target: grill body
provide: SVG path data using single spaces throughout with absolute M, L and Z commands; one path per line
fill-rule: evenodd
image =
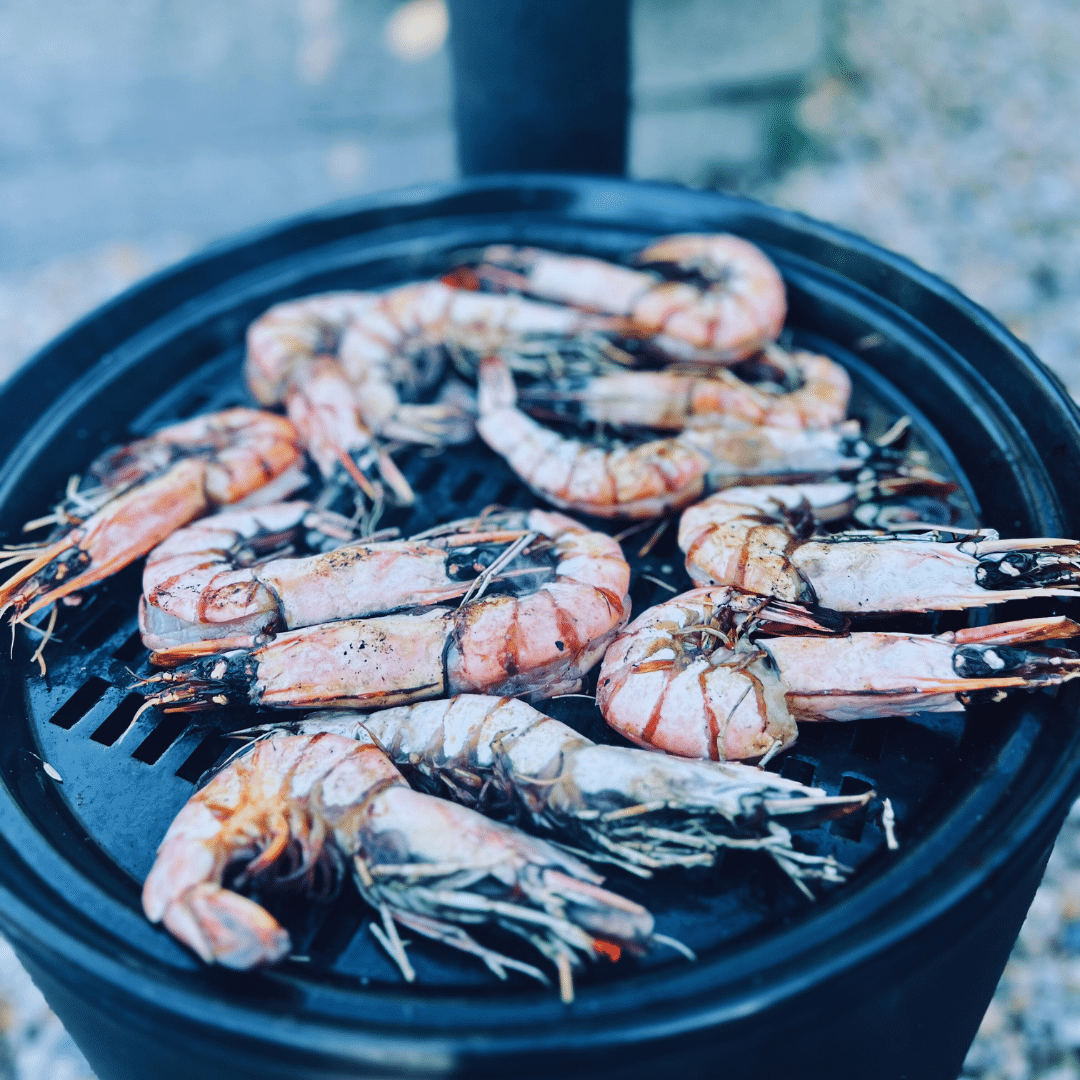
M 805 727 L 797 747 L 771 766 L 834 792 L 876 788 L 897 804 L 903 848 L 890 856 L 873 817 L 811 831 L 801 842 L 858 867 L 854 881 L 809 907 L 761 860 L 728 856 L 715 871 L 642 884 L 611 882 L 656 910 L 662 928 L 699 950 L 697 964 L 661 959 L 612 966 L 584 979 L 573 1007 L 517 982 L 503 989 L 483 971 L 433 946 L 415 945 L 419 984 L 404 988 L 362 927 L 366 916 L 347 892 L 330 908 L 294 914 L 293 939 L 312 960 L 250 975 L 207 970 L 140 915 L 137 892 L 158 840 L 197 779 L 227 749 L 222 730 L 252 722 L 244 711 L 199 722 L 148 714 L 119 742 L 136 705 L 125 669 L 144 662 L 134 626 L 137 567 L 103 586 L 61 625 L 47 680 L 31 674 L 20 654 L 0 671 L 5 736 L 0 746 L 0 926 L 103 1079 L 182 1075 L 274 1077 L 641 1075 L 677 1067 L 689 1076 L 954 1077 L 1008 956 L 1080 777 L 1076 686 L 950 717 Z M 102 447 L 185 415 L 243 401 L 239 370 L 244 330 L 252 318 L 280 299 L 329 289 L 372 288 L 444 271 L 457 251 L 492 242 L 528 243 L 619 258 L 661 233 L 732 230 L 764 246 L 786 276 L 796 343 L 824 350 L 849 367 L 856 384 L 855 410 L 872 429 L 907 411 L 933 463 L 958 479 L 966 512 L 1007 535 L 1080 535 L 1078 416 L 1064 388 L 994 320 L 938 279 L 854 236 L 744 199 L 612 180 L 522 175 L 405 192 L 330 209 L 210 251 L 137 287 L 83 321 L 37 356 L 0 394 L 0 526 L 13 538 Z M 404 463 L 422 498 L 401 523 L 407 533 L 495 501 L 528 505 L 531 499 L 498 460 L 475 447 Z M 634 611 L 668 596 L 642 573 L 685 586 L 670 538 L 635 565 Z M 551 709 L 594 737 L 610 738 L 587 707 L 571 699 Z M 1008 608 L 1009 619 L 1069 609 L 1042 601 Z M 948 616 L 895 621 L 917 631 L 962 624 Z M 41 769 L 45 759 L 65 778 L 60 786 Z

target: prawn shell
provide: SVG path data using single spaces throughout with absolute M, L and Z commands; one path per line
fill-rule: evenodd
M 623 598 L 586 586 L 595 596 L 591 603 L 582 598 L 583 586 L 576 582 L 558 581 L 546 584 L 528 597 L 496 596 L 473 602 L 460 611 L 453 630 L 453 650 L 447 661 L 454 693 L 476 692 L 498 694 L 542 691 L 581 678 L 627 621 L 630 605 Z
M 986 589 L 977 582 L 979 559 L 961 550 L 964 545 L 919 539 L 847 540 L 841 538 L 825 542 L 807 541 L 792 550 L 791 563 L 812 585 L 819 604 L 832 610 L 862 613 L 933 610 L 959 610 L 1042 596 L 1075 596 L 1076 586 L 1058 588 L 1039 586 L 1017 589 Z M 1038 552 L 1041 541 L 1008 541 L 1006 549 L 1022 550 L 1027 542 Z M 982 555 L 984 545 L 972 545 L 972 550 Z M 1074 544 L 1065 540 L 1062 547 Z
M 521 597 L 505 596 L 488 597 L 468 603 L 456 614 L 453 645 L 447 660 L 453 692 L 519 693 L 546 694 L 576 682 L 589 670 L 629 618 L 629 567 L 617 542 L 607 535 L 589 530 L 562 514 L 532 510 L 525 518 L 526 528 L 555 539 L 556 579 Z
M 738 668 L 713 665 L 709 659 L 699 659 L 684 668 L 632 673 L 628 679 L 607 681 L 602 671 L 596 699 L 610 726 L 630 740 L 647 749 L 659 749 L 684 757 L 717 760 L 756 760 L 774 748 L 778 740 L 782 749 L 794 744 L 798 731 L 791 717 L 775 669 L 760 661 Z
M 686 549 L 686 568 L 692 579 L 699 585 L 727 585 L 790 602 L 814 604 L 820 602 L 807 578 L 793 561 L 792 553 L 800 550 L 800 541 L 788 528 L 762 519 L 744 518 L 710 528 L 698 536 Z
M 287 632 L 251 654 L 257 672 L 250 696 L 252 703 L 286 708 L 362 706 L 366 701 L 381 707 L 445 695 L 446 679 L 443 658 L 445 641 L 452 625 L 453 614 L 439 608 L 420 615 L 390 616 L 368 620 L 350 620 Z
M 254 576 L 271 589 L 277 597 L 286 626 L 293 628 L 378 614 L 430 603 L 434 594 L 438 600 L 452 582 L 446 573 L 446 551 L 427 545 L 385 544 L 351 544 L 326 553 L 302 559 L 277 559 L 254 569 Z
M 1030 677 L 1022 675 L 982 678 L 963 677 L 953 664 L 957 646 L 949 638 L 889 633 L 856 633 L 834 642 L 804 638 L 776 638 L 761 643 L 780 669 L 792 714 L 800 721 L 845 720 L 926 712 L 956 712 L 965 709 L 957 695 L 978 690 L 1007 690 L 1040 685 L 1054 685 L 1076 676 L 1080 661 L 1073 652 L 1045 656 L 1044 670 Z

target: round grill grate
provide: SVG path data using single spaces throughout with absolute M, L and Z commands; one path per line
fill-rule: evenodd
M 1075 787 L 1075 686 L 956 714 L 802 727 L 797 746 L 769 764 L 784 775 L 843 795 L 874 788 L 895 804 L 903 848 L 888 854 L 876 812 L 798 834 L 797 844 L 857 869 L 852 881 L 810 905 L 766 859 L 730 852 L 711 871 L 675 872 L 644 883 L 611 870 L 608 883 L 653 909 L 660 929 L 699 952 L 697 965 L 668 954 L 593 966 L 571 1010 L 524 980 L 501 985 L 479 965 L 435 944 L 417 940 L 410 949 L 419 981 L 408 987 L 363 927 L 369 916 L 350 888 L 329 905 L 283 904 L 299 958 L 268 971 L 242 974 L 207 969 L 140 914 L 138 892 L 161 836 L 200 776 L 236 746 L 226 733 L 260 719 L 244 708 L 189 716 L 148 712 L 128 731 L 140 699 L 127 689 L 148 668 L 134 620 L 140 568 L 132 566 L 62 615 L 44 679 L 27 662 L 31 649 L 21 638 L 2 672 L 7 729 L 0 753 L 0 838 L 14 858 L 2 874 L 9 904 L 42 911 L 70 956 L 79 941 L 81 971 L 100 962 L 108 985 L 151 979 L 179 1012 L 244 1032 L 245 1039 L 303 1040 L 294 1027 L 268 1029 L 267 1017 L 417 1038 L 478 1039 L 466 1053 L 484 1056 L 504 1037 L 518 1047 L 607 1045 L 611 1039 L 648 1038 L 663 1016 L 667 1031 L 713 1025 L 789 994 L 903 933 L 901 926 L 954 904 L 1034 829 L 1044 828 Z M 310 220 L 203 258 L 145 285 L 56 344 L 6 396 L 15 437 L 1 437 L 0 524 L 11 541 L 101 449 L 183 417 L 249 402 L 240 377 L 244 328 L 265 308 L 281 299 L 329 289 L 372 288 L 444 272 L 458 250 L 496 242 L 530 243 L 619 259 L 659 233 L 695 228 L 738 231 L 766 247 L 787 279 L 794 344 L 828 353 L 848 368 L 857 387 L 852 410 L 874 435 L 907 412 L 933 467 L 958 481 L 964 523 L 980 520 L 1007 535 L 1068 535 L 1080 531 L 1080 515 L 1063 482 L 1080 456 L 1071 405 L 1005 334 L 945 286 L 854 238 L 741 200 L 562 178 L 502 189 L 497 181 Z M 411 450 L 398 460 L 418 494 L 417 506 L 383 520 L 406 535 L 490 505 L 538 505 L 500 459 L 476 443 L 435 457 Z M 646 608 L 689 586 L 670 528 L 646 557 L 634 554 L 648 532 L 629 539 L 634 613 Z M 597 740 L 617 741 L 589 701 L 564 697 L 544 708 Z M 925 632 L 963 625 L 966 615 L 908 616 L 874 625 Z M 1068 605 L 1035 602 L 1008 608 L 1008 619 L 1070 610 Z M 351 1062 L 355 1046 L 342 1035 L 333 1052 Z

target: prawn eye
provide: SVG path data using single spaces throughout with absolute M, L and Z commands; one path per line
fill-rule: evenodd
M 558 640 L 555 642 L 555 646 L 560 652 L 564 650 L 565 646 L 564 642 Z
M 1072 582 L 1075 576 L 1075 568 L 1068 559 L 1064 563 L 1061 559 L 1029 551 L 1012 551 L 1000 556 L 992 555 L 982 558 L 976 570 L 976 583 L 982 587 L 989 589 L 1014 589 L 1019 587 L 1048 586 L 1061 582 L 1065 583 Z
M 491 565 L 499 553 L 489 548 L 469 548 L 454 551 L 447 555 L 446 562 L 446 572 L 449 579 L 453 581 L 471 581 L 484 569 Z
M 1011 646 L 995 645 L 966 645 L 955 650 L 953 658 L 953 667 L 957 674 L 964 678 L 989 678 L 1023 672 L 1034 655 L 1028 650 Z

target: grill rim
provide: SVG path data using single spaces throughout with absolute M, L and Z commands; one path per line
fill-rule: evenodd
M 1062 427 L 1053 433 L 1061 439 L 1071 434 L 1072 452 L 1033 469 L 1027 460 L 1032 490 L 1042 487 L 1038 513 L 1046 519 L 1062 521 L 1066 514 L 1053 489 L 1062 490 L 1054 477 L 1080 456 L 1077 409 L 1057 379 L 1037 362 L 1032 353 L 985 312 L 948 285 L 899 256 L 884 252 L 862 239 L 791 212 L 773 210 L 743 198 L 609 180 L 541 176 L 489 178 L 357 200 L 222 244 L 142 283 L 88 317 L 38 353 L 0 393 L 0 400 L 15 401 L 7 408 L 10 416 L 34 418 L 40 410 L 28 403 L 34 398 L 51 406 L 40 419 L 59 424 L 69 402 L 86 393 L 80 378 L 73 379 L 59 398 L 51 393 L 64 373 L 92 372 L 105 351 L 97 347 L 108 333 L 121 343 L 141 333 L 152 333 L 156 322 L 177 315 L 189 302 L 228 288 L 251 270 L 257 270 L 266 254 L 276 248 L 279 258 L 297 257 L 302 251 L 315 260 L 327 245 L 310 246 L 302 241 L 313 233 L 335 233 L 328 245 L 360 235 L 356 219 L 383 217 L 382 227 L 421 224 L 431 219 L 454 220 L 448 204 L 500 193 L 510 203 L 516 198 L 520 217 L 551 215 L 569 227 L 575 223 L 609 225 L 620 222 L 640 232 L 643 218 L 659 233 L 675 222 L 685 231 L 687 217 L 696 217 L 702 230 L 712 221 L 758 240 L 771 230 L 773 251 L 784 229 L 829 245 L 837 262 L 853 273 L 862 269 L 863 275 L 849 280 L 865 289 L 867 276 L 881 284 L 888 272 L 923 290 L 914 297 L 931 315 L 937 303 L 955 324 L 941 340 L 957 353 L 958 313 L 995 342 L 1006 359 L 1039 390 L 1045 411 L 1037 414 L 1040 420 L 1056 414 Z M 575 1017 L 556 1031 L 543 1031 L 543 1045 L 574 1049 L 584 1043 L 593 1048 L 600 1033 L 611 1045 L 632 1040 L 652 1039 L 713 1026 L 766 1009 L 885 952 L 956 911 L 981 888 L 1001 888 L 1001 881 L 1015 879 L 1036 857 L 1018 858 L 1025 849 L 1041 852 L 1057 828 L 1080 782 L 1079 737 L 1073 737 L 1070 754 L 1062 755 L 1051 775 L 1042 779 L 1037 798 L 1005 819 L 1006 829 L 987 844 L 977 869 L 969 868 L 956 880 L 945 885 L 924 879 L 859 921 L 862 941 L 841 939 L 842 948 L 828 961 L 817 954 L 837 934 L 823 934 L 814 949 L 804 949 L 798 968 L 787 960 L 757 969 L 773 982 L 749 996 L 735 983 L 726 988 L 724 999 L 688 1009 L 684 994 L 673 1006 L 676 1016 L 628 1024 L 625 1019 Z M 0 926 L 30 952 L 56 955 L 96 979 L 131 997 L 133 985 L 142 978 L 146 989 L 133 997 L 188 1017 L 194 1023 L 223 1028 L 223 1012 L 235 1032 L 266 1040 L 266 1012 L 209 997 L 205 991 L 164 985 L 113 957 L 35 908 L 33 883 L 43 883 L 40 872 L 17 855 L 8 838 L 21 837 L 17 847 L 28 853 L 46 843 L 6 786 L 0 792 L 0 829 L 9 858 L 0 863 Z M 991 795 L 985 783 L 959 802 L 950 816 L 940 822 L 911 855 L 925 855 L 932 839 L 947 847 L 944 834 L 956 832 L 957 819 L 982 813 L 970 803 L 980 801 L 996 820 L 1008 793 L 1006 788 Z M 0 451 L 8 458 L 0 477 L 0 490 L 5 492 L 19 470 L 12 467 L 11 455 L 20 431 L 41 437 L 41 427 L 32 419 L 25 425 L 14 424 L 0 435 Z M 402 1037 L 414 1046 L 421 1039 L 434 1051 L 449 1039 L 455 1054 L 466 1050 L 462 1036 L 442 1036 L 413 1027 Z M 305 1014 L 297 1045 L 312 1046 L 321 1026 L 317 1020 Z M 1005 415 L 1015 415 L 1005 401 L 966 360 L 956 354 L 975 381 L 987 387 Z M 769 951 L 776 938 L 788 938 L 792 932 L 779 931 L 739 953 Z M 855 892 L 864 902 L 885 880 L 896 876 L 895 868 Z M 365 1038 L 359 1026 L 349 1024 L 349 1060 Z M 616 219 L 603 198 L 614 193 L 625 197 Z M 563 205 L 526 208 L 545 194 L 559 197 Z M 324 1035 L 339 1044 L 343 1026 L 326 1023 Z M 222 274 L 210 289 L 199 273 L 209 267 Z M 131 329 L 129 307 L 152 312 Z M 385 1032 L 376 1036 L 380 1061 L 392 1036 Z M 533 1050 L 541 1040 L 535 1030 L 522 1037 Z M 514 1052 L 514 1038 L 504 1038 L 497 1052 Z M 904 918 L 889 909 L 898 905 L 912 908 Z M 1035 450 L 1021 426 L 1020 444 Z M 478 1034 L 486 1042 L 500 1038 L 489 1030 Z M 649 972 L 642 977 L 658 981 L 667 973 Z M 809 923 L 802 923 L 793 931 L 805 937 Z M 225 272 L 228 266 L 242 270 L 235 276 Z M 1002 750 L 1002 757 L 1011 746 L 1020 729 Z M 1034 738 L 1021 756 L 1031 756 Z M 1048 419 L 1040 427 L 1045 431 L 1054 430 Z M 934 894 L 918 903 L 920 891 Z M 273 1032 L 273 1040 L 280 1041 L 284 1033 Z M 888 923 L 888 934 L 876 923 Z M 910 873 L 912 859 L 903 859 Z

